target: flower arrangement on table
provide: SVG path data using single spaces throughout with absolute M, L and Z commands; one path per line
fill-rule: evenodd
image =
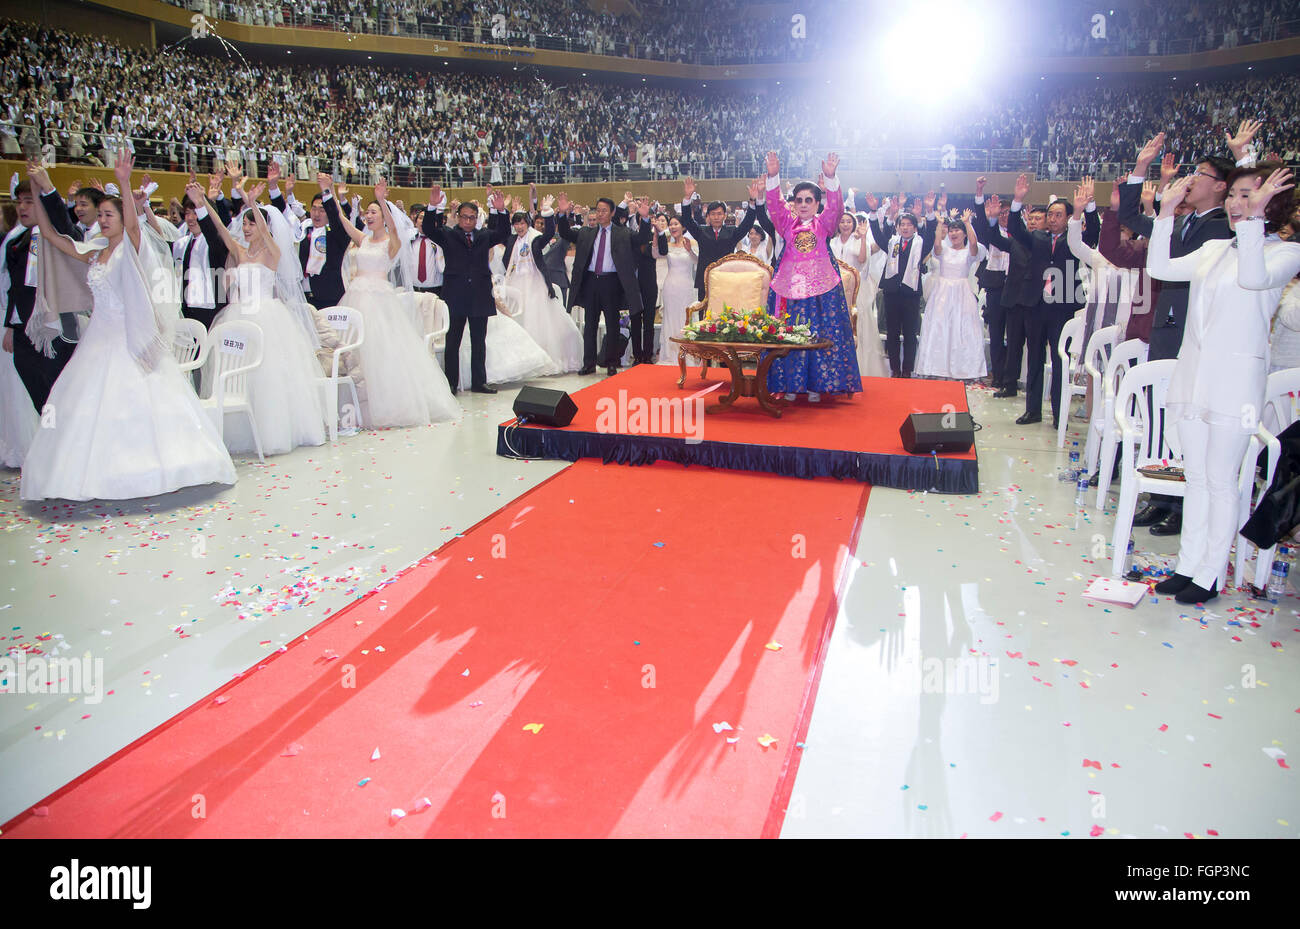
M 763 307 L 745 311 L 724 304 L 724 309 L 715 316 L 710 310 L 701 321 L 688 324 L 682 332 L 682 339 L 701 342 L 745 342 L 779 344 L 807 344 L 812 341 L 809 325 L 792 323 L 788 314 L 778 318 L 769 314 Z

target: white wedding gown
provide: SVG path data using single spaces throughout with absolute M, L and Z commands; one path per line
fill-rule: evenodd
M 426 351 L 422 334 L 415 327 L 401 304 L 399 294 L 387 277 L 392 260 L 386 242 L 367 239 L 354 253 L 356 272 L 339 304 L 360 311 L 364 319 L 364 340 L 358 352 L 365 377 L 362 401 L 364 425 L 368 427 L 413 426 L 460 419 L 462 411 L 430 352 Z
M 856 355 L 861 376 L 872 377 L 890 377 L 890 370 L 880 337 L 874 307 L 875 298 L 878 288 L 879 269 L 872 280 L 872 243 L 868 241 L 868 260 L 864 266 L 857 260 L 861 247 L 860 239 L 852 236 L 846 246 L 838 234 L 831 239 L 830 246 L 834 256 L 859 271 L 859 284 L 854 306 L 857 312 L 856 334 Z
M 23 465 L 21 495 L 24 500 L 59 499 L 77 500 L 145 498 L 190 486 L 236 483 L 236 471 L 215 427 L 170 352 L 164 352 L 151 371 L 145 372 L 131 355 L 126 338 L 128 314 L 153 313 L 152 307 L 125 306 L 122 293 L 143 293 L 144 284 L 137 265 L 124 255 L 131 245 L 125 238 L 105 262 L 93 258 L 86 276 L 93 296 L 93 313 L 77 347 L 51 391 L 45 427 L 38 429 Z M 138 275 L 134 283 L 125 279 L 128 274 Z
M 519 304 L 515 320 L 549 357 L 552 363 L 549 372 L 555 374 L 576 372 L 582 367 L 583 355 L 582 335 L 572 320 L 561 301 L 552 296 L 549 286 L 536 266 L 532 252 L 532 243 L 539 233 L 529 229 L 530 235 L 515 241 L 515 252 L 510 258 L 505 277 L 506 284 L 517 292 Z M 489 381 L 491 381 L 493 357 L 488 351 Z
M 8 468 L 20 468 L 38 428 L 39 418 L 29 395 L 16 370 L 13 353 L 0 350 L 0 466 Z
M 968 248 L 954 249 L 946 241 L 938 259 L 939 271 L 928 276 L 933 279 L 932 289 L 925 305 L 914 371 L 919 375 L 958 379 L 972 379 L 987 375 L 984 340 L 984 326 L 978 301 L 968 279 L 970 268 L 981 260 L 984 246 L 979 246 L 980 254 L 971 256 Z
M 308 341 L 304 327 L 295 321 L 288 306 L 275 296 L 275 272 L 259 262 L 248 262 L 235 268 L 236 298 L 214 317 L 212 329 L 227 321 L 244 320 L 256 323 L 263 333 L 263 356 L 261 364 L 249 377 L 249 394 L 264 455 L 284 454 L 299 446 L 320 446 L 327 440 L 320 394 L 316 383 L 319 373 L 314 348 Z M 227 448 L 236 453 L 250 453 L 256 450 L 246 417 L 231 414 L 224 422 L 224 436 Z M 204 395 L 212 396 L 215 351 L 205 366 Z
M 697 257 L 684 246 L 670 241 L 668 247 L 667 264 L 668 268 L 660 294 L 662 313 L 661 335 L 657 364 L 678 365 L 679 347 L 668 340 L 680 336 L 687 321 L 686 314 L 687 307 L 696 302 L 698 298 L 694 282 Z

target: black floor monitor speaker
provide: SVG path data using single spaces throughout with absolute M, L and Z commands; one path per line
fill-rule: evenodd
M 527 386 L 521 389 L 514 402 L 513 411 L 517 419 L 528 422 L 561 427 L 569 425 L 576 414 L 577 406 L 566 391 Z
M 950 453 L 961 453 L 970 449 L 974 441 L 974 422 L 969 412 L 948 412 L 944 413 L 912 413 L 901 425 L 900 434 L 904 448 L 911 454 Z

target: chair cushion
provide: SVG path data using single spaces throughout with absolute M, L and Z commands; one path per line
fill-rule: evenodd
M 761 307 L 766 309 L 771 280 L 769 273 L 747 261 L 729 261 L 714 268 L 709 274 L 707 284 L 707 308 L 710 313 L 721 313 L 727 304 L 734 308 L 749 310 Z

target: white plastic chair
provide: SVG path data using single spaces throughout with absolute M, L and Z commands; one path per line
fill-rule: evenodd
M 200 321 L 183 317 L 177 321 L 173 345 L 173 349 L 178 366 L 182 372 L 190 372 L 202 367 L 206 361 L 210 347 L 209 334 L 207 329 Z
M 208 337 L 214 359 L 212 396 L 200 402 L 213 418 L 224 443 L 224 422 L 227 414 L 241 413 L 247 416 L 259 461 L 265 462 L 260 437 L 250 398 L 249 374 L 261 365 L 264 351 L 264 340 L 262 327 L 251 321 L 239 319 L 222 323 L 211 330 Z
M 432 313 L 424 315 L 425 325 L 425 333 L 424 338 L 426 349 L 436 355 L 438 351 L 445 351 L 445 338 L 449 330 L 449 309 L 444 301 L 435 295 L 425 295 L 430 300 L 432 307 Z
M 1296 414 L 1294 394 L 1300 391 L 1300 367 L 1270 373 L 1266 382 L 1265 401 L 1256 433 L 1251 438 L 1240 475 L 1241 506 L 1239 524 L 1243 526 L 1271 486 L 1280 454 L 1280 442 L 1275 436 L 1295 421 Z M 1255 575 L 1255 586 L 1263 588 L 1268 584 L 1276 551 L 1276 545 L 1258 552 Z M 1235 564 L 1235 576 L 1238 586 L 1245 583 L 1245 563 L 1251 543 L 1239 534 Z M 1251 493 L 1255 488 L 1255 470 L 1258 454 L 1263 448 L 1268 450 L 1265 479 L 1256 494 Z
M 346 352 L 354 351 L 364 343 L 364 318 L 358 310 L 343 306 L 323 308 L 319 312 L 329 326 L 338 333 L 339 345 L 333 352 L 330 376 L 317 378 L 317 384 L 323 392 L 323 405 L 331 443 L 338 440 L 338 390 L 340 385 L 346 385 L 349 389 L 357 425 L 361 425 L 361 409 L 355 383 L 350 375 L 339 375 L 341 356 Z
M 1076 317 L 1066 322 L 1062 329 L 1056 349 L 1061 363 L 1061 383 L 1058 410 L 1058 448 L 1064 447 L 1066 430 L 1072 396 L 1084 396 L 1086 388 L 1074 385 L 1073 379 L 1078 370 L 1082 346 L 1083 321 Z
M 1147 363 L 1149 348 L 1148 344 L 1138 339 L 1132 339 L 1121 343 L 1115 347 L 1106 366 L 1103 382 L 1104 394 L 1101 400 L 1103 415 L 1099 460 L 1095 467 L 1099 469 L 1098 491 L 1096 501 L 1096 508 L 1104 509 L 1112 478 L 1116 449 L 1119 439 L 1119 429 L 1116 418 L 1116 399 L 1126 375 L 1133 366 Z M 1094 406 L 1098 405 L 1098 397 L 1094 386 Z M 1090 470 L 1095 466 L 1089 462 Z
M 1101 438 L 1107 421 L 1104 405 L 1104 373 L 1108 367 L 1109 357 L 1113 353 L 1120 331 L 1118 326 L 1107 326 L 1094 331 L 1083 354 L 1083 369 L 1088 379 L 1091 390 L 1092 402 L 1083 457 L 1083 462 L 1087 474 L 1091 475 L 1096 467 L 1099 454 Z
M 1115 415 L 1122 445 L 1121 485 L 1113 538 L 1113 555 L 1112 574 L 1118 578 L 1122 573 L 1139 493 L 1146 492 L 1182 497 L 1185 491 L 1185 482 L 1146 477 L 1137 469 L 1150 465 L 1183 466 L 1176 428 L 1164 429 L 1167 387 L 1177 360 L 1165 359 L 1138 365 L 1126 374 L 1116 397 Z

